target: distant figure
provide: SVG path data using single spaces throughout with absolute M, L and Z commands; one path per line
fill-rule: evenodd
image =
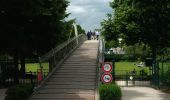
M 88 30 L 87 35 L 88 40 L 91 40 L 91 31 L 90 33 Z
M 96 36 L 95 32 L 92 32 L 92 39 L 95 40 L 95 36 Z
M 99 39 L 99 35 L 100 35 L 99 31 L 97 31 L 95 32 L 96 36 L 97 41 Z

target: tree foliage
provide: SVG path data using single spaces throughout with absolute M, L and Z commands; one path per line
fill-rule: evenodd
M 26 51 L 22 49 L 32 50 L 36 50 L 40 52 L 46 51 L 48 50 L 56 44 L 56 42 L 61 42 L 60 38 L 59 38 L 62 33 L 63 28 L 64 29 L 62 20 L 64 19 L 66 15 L 65 11 L 68 4 L 68 2 L 64 0 L 14 0 L 1 0 L 0 3 L 0 12 L 1 10 L 0 17 L 0 25 L 1 35 L 2 33 L 1 39 L 3 47 L 10 49 L 17 49 Z M 59 39 L 57 41 L 56 37 L 57 38 Z M 3 43 L 5 40 L 5 44 Z
M 34 55 L 41 55 L 63 41 L 61 37 L 64 33 L 65 25 L 64 27 L 65 22 L 62 20 L 69 15 L 65 12 L 69 2 L 66 0 L 0 0 L 0 34 L 1 32 L 0 40 L 0 44 L 1 46 L 0 51 L 4 51 L 5 53 L 10 54 L 14 58 L 16 78 L 17 78 L 18 70 L 18 61 L 20 58 L 21 62 L 21 69 L 24 68 L 25 61 L 25 57 L 28 57 Z
M 127 45 L 128 44 L 134 44 L 140 42 L 147 44 L 152 47 L 161 48 L 169 46 L 170 30 L 170 1 L 168 0 L 115 0 L 109 4 L 111 5 L 111 6 L 114 10 L 114 15 L 110 15 L 107 20 L 104 21 L 105 24 L 103 24 L 104 34 L 106 38 L 109 37 L 105 34 L 109 34 L 110 36 L 110 39 L 114 39 L 118 36 L 122 36 L 122 33 Z
M 103 34 L 107 37 L 106 33 L 107 34 L 112 34 L 109 36 L 114 36 L 109 38 L 110 40 L 117 36 L 122 37 L 127 45 L 133 45 L 137 43 L 143 43 L 147 45 L 151 48 L 152 52 L 153 70 L 155 75 L 158 75 L 159 68 L 156 65 L 156 56 L 158 51 L 162 49 L 166 48 L 170 46 L 170 39 L 169 41 L 170 35 L 170 0 L 115 0 L 110 3 L 111 6 L 114 10 L 114 15 L 106 20 L 104 25 L 103 26 L 104 30 L 105 34 Z

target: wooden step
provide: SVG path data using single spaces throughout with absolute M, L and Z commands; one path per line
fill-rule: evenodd
M 53 93 L 60 94 L 77 94 L 75 93 L 82 94 L 90 94 L 94 95 L 94 91 L 93 90 L 89 90 L 85 89 L 87 90 L 80 89 L 82 90 L 78 89 L 42 89 L 42 90 L 37 92 L 37 93 L 44 94 L 51 94 L 49 93 L 55 94 Z
M 77 99 L 78 100 L 94 100 L 95 96 L 94 98 L 94 95 L 88 94 L 56 94 L 58 95 L 54 94 L 37 94 L 35 97 L 34 95 L 32 100 L 52 100 L 50 99 L 57 100 L 61 100 L 65 99 L 69 100 L 73 99 L 73 100 Z
M 64 75 L 62 74 L 69 75 L 75 75 L 79 76 L 83 75 L 87 75 L 92 76 L 97 74 L 95 73 L 91 73 L 87 72 L 83 73 L 78 72 L 80 73 L 76 72 L 78 73 L 71 72 L 67 73 L 57 72 L 52 75 Z
M 50 78 L 94 78 L 92 79 L 96 78 L 96 75 L 86 75 L 85 74 L 81 75 L 77 76 L 79 75 L 54 75 Z
M 61 65 L 59 69 L 55 71 L 52 75 L 32 97 L 31 100 L 95 100 L 95 96 L 96 78 L 96 71 L 97 65 L 96 61 L 97 57 L 98 43 L 97 41 L 87 41 L 81 45 L 73 54 L 71 54 L 69 58 Z
M 71 78 L 59 78 L 51 77 L 50 80 L 55 80 L 59 81 L 60 79 L 60 81 L 64 80 L 73 81 L 82 81 L 80 80 L 85 81 L 92 81 L 96 79 L 94 78 L 73 78 L 75 77 Z
M 96 66 L 80 66 L 82 67 L 78 66 L 64 66 L 59 69 L 61 70 L 95 70 L 96 72 Z
M 88 89 L 93 90 L 96 88 L 92 85 L 88 85 L 90 86 L 85 85 L 87 86 L 81 85 L 77 85 L 71 84 L 73 85 L 46 85 L 41 88 L 46 89 L 44 88 L 49 89 Z
M 95 85 L 95 82 L 86 82 L 88 81 L 82 82 L 72 82 L 68 81 L 66 82 L 58 81 L 52 82 L 54 81 L 50 81 L 45 84 L 51 85 L 49 84 L 56 85 L 69 85 L 73 84 L 78 85 Z
M 88 70 L 60 70 L 56 72 L 68 73 L 66 72 L 70 73 L 68 72 L 81 73 L 86 73 L 87 72 L 92 73 L 96 73 L 96 71 L 92 70 L 86 71 Z

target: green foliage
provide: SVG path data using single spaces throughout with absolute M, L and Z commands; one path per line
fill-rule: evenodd
M 14 58 L 15 72 L 15 81 L 17 81 L 18 73 L 18 62 L 20 59 L 21 63 L 21 67 L 23 75 L 24 77 L 25 64 L 25 60 L 24 62 L 25 57 L 34 57 L 38 58 L 38 56 L 40 56 L 44 54 L 57 45 L 65 41 L 65 38 L 69 38 L 67 37 L 62 37 L 66 35 L 64 34 L 70 34 L 68 33 L 64 33 L 65 28 L 64 23 L 65 25 L 64 18 L 68 16 L 68 14 L 66 14 L 66 9 L 69 3 L 67 0 L 15 0 L 0 0 L 0 34 L 1 32 L 0 40 L 0 44 L 1 46 L 0 51 L 2 51 L 8 54 Z
M 146 57 L 150 57 L 151 56 L 150 53 L 150 49 L 147 45 L 141 44 L 137 44 L 129 46 L 124 46 L 124 49 L 126 53 L 126 56 L 128 56 L 127 60 L 131 61 L 134 60 L 134 61 L 141 60 L 139 61 L 144 60 L 145 60 Z
M 170 86 L 170 70 L 168 70 L 168 72 L 167 70 L 163 76 L 163 80 L 162 81 L 164 85 L 169 86 Z
M 109 40 L 111 41 L 106 41 L 105 46 L 107 48 L 117 47 L 118 43 L 118 42 L 114 40 Z
M 103 35 L 105 36 L 107 41 L 113 40 L 117 40 L 116 37 L 120 37 L 121 36 L 125 41 L 127 45 L 132 45 L 134 44 L 144 42 L 142 43 L 146 44 L 152 48 L 163 48 L 169 46 L 169 40 L 170 36 L 169 31 L 170 14 L 169 10 L 170 10 L 169 4 L 170 6 L 170 1 L 168 0 L 119 0 L 115 0 L 110 3 L 110 4 L 113 9 L 114 14 L 109 14 L 108 19 L 103 21 L 102 24 Z
M 100 96 L 100 100 L 121 100 L 122 93 L 120 87 L 119 87 L 115 84 L 102 84 L 99 89 Z
M 24 85 L 18 85 L 10 87 L 6 92 L 7 96 L 6 95 L 5 100 L 27 100 L 27 99 L 31 94 L 33 91 L 33 86 L 31 85 L 26 84 Z

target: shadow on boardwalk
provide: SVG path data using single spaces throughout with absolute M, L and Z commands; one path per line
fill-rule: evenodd
M 122 87 L 122 94 L 123 92 L 122 100 L 170 100 L 170 94 L 167 94 L 162 92 L 158 90 L 156 90 L 150 87 Z

